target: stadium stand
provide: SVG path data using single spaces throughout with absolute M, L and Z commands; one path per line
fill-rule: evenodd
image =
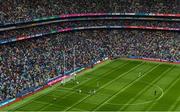
M 108 56 L 141 56 L 149 58 L 159 58 L 172 61 L 180 60 L 179 49 L 180 42 L 178 33 L 171 32 L 153 31 L 122 30 L 124 31 L 114 30 L 116 31 L 93 30 L 95 31 L 81 31 L 73 33 L 67 33 L 61 34 L 51 35 L 47 37 L 19 42 L 14 43 L 0 46 L 0 72 L 1 76 L 0 80 L 1 94 L 1 99 L 3 100 L 15 97 L 21 92 L 30 89 L 31 87 L 35 87 L 40 86 L 47 82 L 49 78 L 55 77 L 60 74 L 63 75 L 63 51 L 65 51 L 66 59 L 66 72 L 73 69 L 73 62 L 74 57 L 73 53 L 73 49 L 75 46 L 76 67 L 86 66 L 90 64 L 94 61 L 101 59 Z
M 63 14 L 83 13 L 87 13 L 108 12 L 120 12 L 129 13 L 127 12 L 134 13 L 171 13 L 178 14 L 180 10 L 179 9 L 179 0 L 165 0 L 167 1 L 159 0 L 148 0 L 144 1 L 138 0 L 109 0 L 111 1 L 103 0 L 90 0 L 92 1 L 86 0 L 75 0 L 77 1 L 71 0 L 60 0 L 62 1 L 56 0 L 51 1 L 47 0 L 40 1 L 34 0 L 29 1 L 27 0 L 20 0 L 22 1 L 17 0 L 12 2 L 11 0 L 1 0 L 0 3 L 1 3 L 0 18 L 1 24 L 8 22 L 13 23 L 13 22 L 22 21 L 27 21 L 31 20 L 35 18 L 51 16 Z
M 180 28 L 180 24 L 176 22 L 160 21 L 145 21 L 127 20 L 95 20 L 93 21 L 83 21 L 67 22 L 63 22 L 51 24 L 44 25 L 32 27 L 16 29 L 14 30 L 9 30 L 1 32 L 0 31 L 0 35 L 1 39 L 4 38 L 16 37 L 32 35 L 34 34 L 41 33 L 41 34 L 49 32 L 53 30 L 56 30 L 66 28 L 82 27 L 93 26 L 104 26 L 102 25 L 108 26 L 112 26 L 116 25 L 121 26 L 140 26 L 155 27 L 153 26 L 160 27 L 176 28 Z
M 114 57 L 118 56 L 123 57 L 134 56 L 150 58 L 158 58 L 174 62 L 180 60 L 180 37 L 179 32 L 155 31 L 133 30 L 123 29 L 121 30 L 101 30 L 83 31 L 73 32 L 44 36 L 41 38 L 27 40 L 1 45 L 0 46 L 0 102 L 20 96 L 24 93 L 30 92 L 32 88 L 36 88 L 42 86 L 52 78 L 59 75 L 64 75 L 65 71 L 73 70 L 74 64 L 74 49 L 76 61 L 75 66 L 76 68 L 90 65 L 94 61 L 98 61 L 105 57 Z M 166 2 L 157 0 L 148 0 L 144 1 L 138 0 L 78 0 L 40 0 L 42 1 L 34 0 L 16 0 L 13 2 L 10 0 L 1 0 L 0 15 L 0 24 L 9 23 L 14 23 L 20 21 L 29 21 L 35 18 L 45 17 L 63 14 L 102 12 L 150 13 L 166 13 L 179 14 L 179 0 L 166 0 Z M 102 21 L 98 20 L 96 21 L 68 22 L 36 26 L 27 28 L 0 32 L 0 38 L 7 38 L 19 36 L 26 36 L 39 33 L 45 33 L 54 30 L 71 27 L 88 26 L 115 25 L 155 26 L 175 28 L 179 28 L 180 27 L 179 23 L 175 22 L 144 21 L 124 20 L 119 22 L 111 20 Z M 65 66 L 63 63 L 65 57 Z

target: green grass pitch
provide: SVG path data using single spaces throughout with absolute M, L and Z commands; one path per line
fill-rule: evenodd
M 55 85 L 37 93 L 31 96 L 4 108 L 3 110 L 18 111 L 118 111 L 122 110 L 131 111 L 139 110 L 146 111 L 180 111 L 180 65 L 160 63 L 140 61 L 135 61 L 123 59 L 119 59 L 115 60 L 108 60 L 102 64 L 98 65 L 92 69 L 85 71 L 79 74 L 75 81 L 72 80 L 63 85 L 59 83 Z M 79 84 L 76 83 L 79 82 Z

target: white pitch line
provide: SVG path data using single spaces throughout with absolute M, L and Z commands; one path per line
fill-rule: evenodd
M 128 73 L 135 69 L 145 63 L 143 61 L 142 63 L 136 66 L 124 73 L 114 79 L 102 86 L 98 89 L 96 90 L 98 91 L 103 88 L 110 84 L 116 80 L 124 76 Z M 70 109 L 74 106 L 80 103 L 84 100 L 90 96 L 92 95 L 87 95 L 86 97 L 79 101 L 73 104 L 73 105 L 66 109 L 64 110 L 66 111 Z
M 157 85 L 152 85 L 154 86 L 160 90 L 161 91 L 161 95 L 156 99 L 155 100 L 151 100 L 144 102 L 139 103 L 127 104 L 118 104 L 112 103 L 108 103 L 106 104 L 119 105 L 126 105 L 124 106 L 133 105 L 141 105 L 150 103 L 154 101 L 157 101 L 163 97 L 164 93 L 163 89 Z
M 108 72 L 104 74 L 107 74 L 103 76 L 105 76 L 110 73 L 112 73 L 112 72 L 117 70 L 117 68 L 119 69 L 128 64 L 129 63 L 126 63 L 122 64 L 122 65 L 116 68 L 113 69 L 115 70 L 111 70 Z M 62 97 L 61 98 L 63 99 L 73 94 L 74 93 L 71 93 L 66 95 Z M 89 81 L 88 79 L 87 81 L 85 81 L 82 83 L 79 84 L 82 85 L 88 81 Z M 78 87 L 79 85 L 76 86 L 71 89 Z M 98 79 L 101 78 L 100 76 Z M 96 78 L 95 80 L 97 80 Z
M 106 75 L 114 71 L 116 71 L 117 68 L 119 69 L 128 64 L 129 63 L 125 63 L 120 66 L 116 68 L 113 68 L 115 69 L 108 71 L 106 74 L 105 72 Z M 72 91 L 71 93 L 66 95 L 60 98 L 62 98 L 63 99 L 73 94 Z M 83 82 L 83 83 L 79 84 L 82 85 L 88 81 L 90 80 L 91 79 L 84 81 Z M 72 89 L 78 87 L 79 85 L 73 87 L 72 88 Z M 98 79 L 101 78 L 100 76 Z M 45 106 L 44 108 L 46 108 Z M 96 80 L 97 80 L 97 79 L 96 78 Z M 47 106 L 48 106 L 48 105 L 47 104 Z M 42 107 L 42 109 L 43 109 L 43 108 Z
M 178 81 L 180 81 L 180 78 L 179 78 L 173 82 L 169 87 L 169 88 L 164 91 L 164 94 L 166 94 Z M 148 112 L 151 108 L 152 110 L 152 107 L 158 102 L 154 102 L 150 107 L 149 105 L 149 109 L 148 107 L 146 111 Z
M 174 66 L 171 67 L 166 70 L 158 77 L 152 82 L 151 83 L 143 82 L 146 83 L 151 86 L 154 86 L 159 88 L 161 88 L 153 83 L 155 83 L 161 79 L 163 76 L 164 78 L 165 73 L 166 74 L 174 68 Z M 132 105 L 132 101 L 133 103 L 137 97 L 138 98 L 141 94 L 145 92 L 147 88 L 148 90 L 149 86 L 146 87 L 141 90 L 141 92 L 140 92 L 133 98 L 128 101 L 127 104 L 126 104 L 122 107 L 119 109 L 122 110 L 128 106 L 128 105 Z M 162 88 L 159 90 L 161 90 L 161 94 L 158 98 L 156 99 L 151 100 L 140 103 L 135 103 L 135 105 L 146 104 L 154 101 L 158 101 L 156 100 L 160 98 L 159 97 L 162 97 L 163 92 L 164 93 Z
M 141 76 L 140 78 L 138 78 L 132 82 L 128 85 L 126 86 L 115 94 L 110 97 L 109 99 L 102 103 L 96 108 L 95 107 L 94 111 L 98 109 L 104 105 L 106 103 L 115 97 L 120 93 L 122 92 L 131 86 L 138 81 L 140 81 L 138 80 L 142 78 Z M 154 67 L 149 71 L 146 73 L 147 74 L 142 76 L 144 77 L 145 76 L 156 68 L 161 64 L 158 64 L 158 65 Z
M 124 76 L 128 73 L 135 69 L 145 63 L 143 61 L 142 63 L 137 65 L 126 72 L 120 75 L 114 79 L 104 85 L 97 89 L 97 91 L 98 91 L 111 83 L 120 78 Z M 81 100 L 75 103 L 71 106 L 64 110 L 66 111 L 70 109 L 74 106 L 80 103 L 84 100 L 90 96 L 92 95 L 88 95 Z
M 175 102 L 170 108 L 169 111 L 173 111 L 177 105 L 180 101 L 180 95 Z
M 34 101 L 38 98 L 44 96 L 50 92 L 54 90 L 54 88 L 58 87 L 60 84 L 60 83 L 51 87 L 53 88 L 47 92 L 47 93 L 39 95 L 39 96 L 33 98 L 33 100 L 28 101 L 25 103 L 24 103 L 21 105 L 14 107 L 13 110 L 18 110 L 16 109 L 20 108 L 25 105 Z M 129 64 L 127 63 L 123 63 L 120 67 L 120 68 L 123 66 Z M 87 81 L 82 81 L 84 82 L 80 84 L 83 84 L 89 80 L 85 80 Z M 72 87 L 72 89 L 79 86 L 79 85 Z M 119 67 L 118 67 L 118 68 L 119 68 Z
M 12 110 L 18 110 L 16 109 L 20 108 L 25 105 L 34 101 L 38 98 L 44 96 L 50 92 L 55 90 L 53 89 L 57 87 L 61 84 L 59 83 L 54 85 L 53 85 L 51 89 L 49 88 L 51 87 L 47 87 L 50 89 L 47 93 L 38 95 L 38 96 L 33 98 L 33 100 L 28 101 L 20 105 L 13 107 Z M 72 88 L 78 87 L 76 86 L 80 86 L 78 85 L 73 87 Z M 124 63 L 123 65 L 127 64 L 128 63 Z M 84 84 L 86 81 L 83 81 Z M 103 66 L 103 65 L 102 64 L 102 66 Z M 79 78 L 79 75 L 78 76 Z M 89 80 L 90 80 L 90 79 L 89 78 Z M 82 83 L 81 82 L 81 84 L 82 84 Z M 45 90 L 46 90 L 46 89 L 45 88 Z M 11 110 L 11 109 L 10 108 L 10 110 Z
M 54 88 L 58 87 L 60 85 L 58 84 L 56 85 L 55 85 L 51 88 L 49 88 L 49 91 L 47 93 L 38 95 L 37 97 L 32 98 L 32 100 L 26 102 L 18 106 L 16 106 L 12 109 L 13 111 L 18 109 L 29 103 L 30 103 L 36 100 L 36 99 L 41 97 L 44 96 L 50 92 L 54 90 Z
M 54 104 L 51 103 L 49 104 L 48 104 L 44 107 L 39 110 L 40 111 L 41 111 L 47 108 L 52 105 Z
M 47 104 L 45 105 L 49 104 L 49 103 L 38 101 L 33 101 L 33 102 L 41 104 Z

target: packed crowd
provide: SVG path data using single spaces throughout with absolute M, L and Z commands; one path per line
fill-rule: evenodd
M 60 29 L 69 28 L 79 27 L 96 26 L 130 26 L 140 26 L 157 27 L 163 27 L 176 28 L 180 28 L 180 24 L 179 22 L 175 22 L 159 21 L 146 21 L 128 20 L 95 20 L 93 21 L 81 21 L 65 22 L 50 24 L 40 26 L 36 26 L 27 28 L 15 29 L 16 30 L 1 31 L 0 34 L 0 39 L 4 38 L 17 37 L 33 35 L 41 33 L 41 34 L 53 31 L 56 31 Z
M 16 97 L 23 91 L 31 89 L 31 88 L 43 85 L 50 79 L 58 75 L 64 75 L 65 71 L 69 71 L 79 67 L 90 65 L 95 61 L 97 61 L 105 57 L 115 57 L 140 56 L 152 58 L 157 58 L 164 59 L 170 61 L 180 61 L 180 36 L 178 32 L 147 31 L 139 30 L 93 30 L 91 31 L 80 31 L 76 32 L 66 33 L 51 35 L 41 38 L 22 41 L 4 45 L 0 45 L 0 102 L 9 99 Z
M 43 37 L 44 38 L 33 39 L 11 43 L 4 45 L 0 45 L 0 102 L 19 96 L 24 91 L 28 91 L 35 87 L 41 86 L 48 82 L 52 78 L 56 77 L 58 75 L 63 75 L 67 71 L 71 71 L 78 67 L 88 66 L 105 57 L 120 57 L 137 56 L 149 58 L 158 58 L 170 61 L 180 61 L 180 36 L 178 32 L 149 31 L 137 30 L 127 30 L 102 30 L 82 31 L 50 35 Z M 0 24 L 8 23 L 12 23 L 20 21 L 28 21 L 37 18 L 57 15 L 79 13 L 115 12 L 136 13 L 171 13 L 176 14 L 180 13 L 179 7 L 180 1 L 178 0 L 119 0 L 66 0 L 40 0 L 42 1 L 34 0 L 0 0 L 1 7 L 0 8 Z M 67 22 L 26 28 L 15 30 L 0 32 L 0 39 L 4 38 L 24 36 L 33 35 L 33 34 L 49 32 L 64 28 L 74 27 L 78 27 L 110 25 L 117 25 L 121 26 L 127 25 L 165 27 L 179 28 L 180 27 L 179 23 L 175 22 L 145 21 L 138 21 L 126 20 L 118 21 L 107 20 L 103 21 L 97 20 L 98 21 Z
M 34 0 L 30 0 L 32 1 L 26 0 L 13 0 L 15 1 L 9 0 L 1 0 L 0 3 L 1 4 L 0 11 L 0 24 L 7 23 L 11 23 L 21 21 L 28 21 L 33 19 L 34 18 L 46 17 L 50 16 L 66 14 L 81 13 L 88 13 L 106 12 L 104 13 L 112 12 L 133 13 L 173 13 L 177 14 L 180 13 L 180 9 L 179 7 L 180 1 L 178 0 L 126 0 L 76 0 L 40 0 L 42 1 Z

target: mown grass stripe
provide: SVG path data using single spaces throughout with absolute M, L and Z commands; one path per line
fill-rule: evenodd
M 124 92 L 121 94 L 120 93 L 120 97 L 124 95 L 128 97 L 125 98 L 127 99 L 116 100 L 116 97 L 113 101 L 112 99 L 112 102 L 122 103 L 120 104 L 126 104 L 128 100 L 132 98 L 133 97 L 135 96 L 133 95 L 137 95 L 140 90 L 141 92 L 142 88 L 143 88 L 148 85 L 144 84 L 143 84 L 136 82 L 138 83 L 136 83 L 129 88 Z M 152 71 L 148 73 L 145 77 L 142 77 L 140 81 L 151 82 L 154 80 L 160 75 L 167 69 L 169 68 L 169 65 L 160 65 Z M 129 91 L 130 93 L 134 93 L 135 94 L 125 95 L 127 90 L 128 92 Z M 118 99 L 118 96 L 117 97 Z
M 126 109 L 129 105 L 128 104 L 133 104 L 133 102 L 135 102 L 140 96 L 141 95 L 145 93 L 151 86 L 148 86 L 148 85 L 140 91 L 136 96 L 133 97 L 135 98 L 130 99 L 127 104 L 127 105 L 124 105 L 124 106 L 119 109 L 121 110 L 126 110 Z M 163 74 L 158 77 L 157 78 L 157 79 L 150 83 L 150 85 L 154 85 L 156 83 L 162 78 L 166 75 L 167 75 L 167 73 L 171 71 L 172 69 L 173 71 L 174 66 L 171 67 L 167 69 L 167 70 L 162 73 Z M 156 101 L 156 100 L 155 99 L 155 101 Z
M 100 76 L 98 77 L 94 77 L 95 75 L 89 80 L 85 81 L 82 83 L 80 83 L 80 84 L 73 87 L 71 88 L 74 89 L 79 88 L 81 86 L 89 82 L 93 82 L 91 81 L 95 79 L 94 78 L 100 79 L 101 78 L 103 77 L 101 76 L 108 75 L 112 72 L 115 71 L 116 71 L 116 70 L 121 68 L 124 67 L 124 66 L 130 64 L 128 63 L 133 63 L 129 61 L 121 61 L 123 62 L 116 61 L 112 61 L 114 62 L 110 64 L 113 65 L 114 65 L 111 69 L 107 69 L 107 71 L 105 73 L 99 72 L 99 74 L 95 74 Z M 68 93 L 68 94 L 60 98 L 63 100 L 64 100 L 70 96 L 75 94 L 71 93 Z M 46 106 L 48 105 L 44 106 L 44 109 Z M 37 99 L 36 99 L 34 100 L 39 100 Z M 57 98 L 59 98 L 58 96 Z M 29 103 L 28 105 L 30 105 Z
M 41 97 L 46 95 L 47 94 L 52 91 L 60 85 L 60 83 L 56 84 L 58 85 L 53 86 L 53 90 L 52 88 L 50 88 L 51 90 L 47 92 L 45 92 L 45 93 L 33 98 L 33 99 L 28 102 L 21 104 L 23 105 L 17 106 L 14 108 L 13 109 L 13 110 L 17 110 L 24 107 L 25 105 L 29 105 L 34 101 Z M 99 67 L 102 68 L 105 66 L 109 66 L 109 63 L 111 65 L 115 64 L 116 65 L 115 68 L 111 69 L 107 69 L 105 70 L 112 71 L 114 70 L 112 69 L 118 69 L 116 68 L 120 65 L 117 64 L 121 64 L 121 61 L 120 63 L 117 61 L 113 61 L 115 60 L 111 61 L 113 62 L 107 63 L 107 65 L 105 64 L 101 64 L 104 66 L 97 66 L 98 69 Z M 122 61 L 122 65 L 123 67 L 124 65 L 129 63 L 129 61 Z M 81 85 L 77 85 L 73 88 L 80 86 Z M 83 82 L 85 83 L 80 83 L 83 84 L 88 82 Z M 100 75 L 102 74 L 104 73 L 100 73 Z M 47 88 L 46 90 L 48 90 Z
M 164 111 L 168 110 L 171 106 L 172 104 L 173 106 L 173 104 L 179 96 L 180 95 L 180 91 L 178 91 L 179 87 L 178 85 L 180 85 L 180 76 L 174 84 L 173 82 L 173 85 L 168 89 L 166 90 L 168 91 L 165 91 L 164 97 L 163 97 L 150 108 L 151 111 L 155 110 L 158 111 Z
M 169 109 L 169 111 L 178 111 L 176 109 L 180 104 L 180 95 L 175 102 L 173 105 L 172 103 L 172 105 Z
M 123 106 L 122 102 L 125 102 L 122 100 L 128 100 L 126 103 L 127 105 L 132 102 L 133 103 L 137 103 L 151 100 L 151 97 L 155 99 L 153 90 L 157 88 L 148 86 L 148 84 L 143 84 L 144 80 L 142 82 L 143 74 L 140 78 L 138 73 L 145 73 L 150 72 L 151 68 L 158 63 L 151 63 L 144 61 L 132 61 L 116 60 L 112 60 L 114 61 L 109 61 L 109 63 L 105 65 L 98 68 L 96 67 L 80 74 L 83 74 L 78 76 L 76 81 L 80 82 L 77 86 L 73 81 L 66 83 L 66 85 L 62 87 L 59 86 L 55 87 L 48 88 L 42 91 L 42 93 L 47 93 L 42 96 L 38 93 L 19 102 L 18 102 L 9 108 L 10 110 L 17 106 L 17 105 L 21 105 L 23 107 L 18 109 L 18 111 L 62 111 L 72 106 L 68 111 L 90 111 L 109 99 L 112 95 L 116 96 L 110 100 L 103 105 L 99 110 L 108 110 L 112 111 L 119 110 L 144 110 L 149 109 L 150 111 L 152 107 L 156 106 L 159 99 L 148 104 L 146 104 Z M 177 65 L 172 65 L 166 64 L 160 63 L 170 67 L 160 68 L 153 73 L 153 75 L 146 75 L 145 81 L 151 84 L 155 84 L 164 90 L 169 94 L 169 98 L 165 98 L 164 102 L 169 102 L 168 100 L 177 95 L 176 99 L 180 98 L 178 94 L 180 93 L 178 87 L 177 87 L 180 81 L 177 81 L 180 77 L 178 74 L 180 71 L 178 68 L 179 66 L 169 72 L 167 72 L 171 67 Z M 116 78 L 120 75 L 127 71 L 140 62 L 146 63 L 140 66 L 134 70 L 130 72 L 116 80 L 112 81 L 112 83 L 108 84 L 110 81 Z M 180 101 L 175 99 L 169 107 L 168 110 L 180 110 Z M 94 90 L 92 89 L 96 89 L 96 94 L 90 95 L 92 96 L 87 97 L 89 91 Z M 108 71 L 115 69 L 123 64 L 123 67 L 114 71 L 107 75 L 106 75 Z M 139 77 L 140 79 L 129 87 L 127 86 Z M 158 105 L 158 108 L 163 108 L 164 104 L 163 103 Z M 77 90 L 82 88 L 83 93 L 78 93 Z M 98 88 L 103 86 L 107 84 L 108 85 L 97 91 Z M 114 102 L 114 100 L 118 99 L 123 101 Z M 32 102 L 27 104 L 23 106 L 24 102 Z M 131 92 L 136 92 L 136 89 L 140 90 L 135 94 Z M 113 95 L 120 91 L 122 90 L 118 95 Z M 124 97 L 119 97 L 119 94 L 124 95 Z M 173 87 L 174 88 L 174 92 L 170 92 Z M 57 101 L 54 101 L 53 98 L 57 98 Z M 178 92 L 175 93 L 175 87 Z M 100 86 L 97 86 L 97 82 L 98 82 Z M 128 89 L 121 90 L 126 87 Z M 135 95 L 135 97 L 128 97 Z M 150 95 L 149 99 L 147 97 Z M 170 90 L 168 93 L 167 90 Z M 163 96 L 161 99 L 165 97 Z M 158 94 L 159 97 L 159 91 Z
M 142 65 L 138 67 L 134 70 L 130 72 L 126 75 L 113 82 L 105 87 L 100 91 L 96 94 L 89 98 L 88 98 L 84 101 L 77 105 L 76 104 L 76 108 L 84 108 L 83 105 L 87 104 L 85 103 L 90 103 L 90 105 L 86 107 L 86 110 L 91 111 L 98 105 L 102 103 L 106 100 L 106 98 L 110 97 L 115 92 L 119 91 L 123 86 L 124 88 L 124 85 L 127 85 L 130 80 L 130 83 L 132 79 L 133 81 L 135 77 L 135 79 L 137 78 L 135 74 L 134 73 L 138 71 L 142 71 L 143 70 L 144 72 L 149 70 L 149 68 L 152 68 L 152 65 L 154 66 L 156 64 L 150 64 L 151 65 L 144 63 Z M 116 71 L 115 74 L 120 74 L 119 71 Z M 119 82 L 120 80 L 120 82 L 119 85 L 120 83 L 119 87 L 117 87 L 118 83 L 116 82 Z M 99 93 L 102 93 L 102 95 L 99 95 Z M 96 101 L 92 101 L 93 98 Z M 133 76 L 131 79 L 132 74 Z M 114 78 L 110 79 L 111 80 Z M 126 81 L 127 79 L 127 83 Z M 71 110 L 73 110 L 72 108 Z M 94 105 L 91 105 L 92 104 Z
M 105 84 L 99 88 L 98 87 L 97 92 L 111 83 L 116 80 L 120 78 L 125 75 L 131 71 L 135 69 L 142 64 L 144 63 L 141 62 L 137 64 L 134 64 L 133 67 L 131 67 L 129 66 L 131 65 L 132 66 L 132 64 L 129 65 L 126 67 L 125 65 L 124 68 L 123 70 L 125 71 L 120 75 L 118 74 L 120 76 L 118 76 L 114 79 L 110 81 L 109 81 Z M 89 95 L 88 95 L 84 98 L 83 98 L 79 101 L 74 104 L 66 109 L 65 110 L 65 111 L 69 110 L 76 105 L 80 103 L 89 97 L 91 96 Z M 124 69 L 128 69 L 127 68 L 128 67 L 130 68 L 128 68 L 130 70 L 127 71 L 125 70 Z M 118 71 L 122 71 L 121 69 L 118 69 Z
M 119 93 L 123 92 L 125 90 L 129 87 L 135 83 L 136 83 L 136 81 L 138 81 L 140 78 L 138 78 L 130 82 L 130 83 L 122 88 L 111 96 L 109 98 L 105 99 L 105 101 L 104 102 L 96 107 L 96 108 L 95 107 L 93 111 L 99 110 L 98 111 L 102 111 L 102 110 L 104 111 L 102 107 L 105 106 L 105 104 L 111 100 L 118 95 Z M 158 67 L 158 65 L 152 67 L 149 72 L 151 72 L 151 70 L 153 70 Z M 145 75 L 144 75 L 145 76 Z M 142 77 L 141 77 L 142 78 Z M 102 109 L 102 110 L 101 109 Z
M 157 85 L 161 88 L 162 88 L 165 93 L 167 89 L 179 78 L 179 73 L 178 75 L 180 68 L 175 65 L 173 66 L 175 66 L 173 70 L 168 73 L 167 74 L 166 76 L 161 79 L 161 80 L 156 83 L 156 85 Z M 153 104 L 155 104 L 155 102 L 151 102 L 151 103 L 143 105 L 144 106 L 130 106 L 126 109 L 129 110 L 134 110 L 134 108 L 137 110 L 147 110 L 151 107 L 152 107 Z M 140 99 L 136 100 L 139 101 L 140 101 Z
M 127 89 L 119 94 L 114 98 L 110 101 L 110 103 L 115 104 L 126 104 L 128 100 L 129 101 L 132 97 L 133 99 L 134 95 L 138 94 L 139 91 L 146 86 L 147 86 L 146 84 L 142 84 L 138 82 L 136 82 L 136 83 L 127 88 Z M 161 65 L 159 66 L 152 71 L 150 72 L 145 76 L 140 79 L 140 81 L 145 81 L 150 82 L 154 80 L 155 79 L 157 79 L 155 78 L 170 66 L 168 65 Z M 119 109 L 119 106 L 117 109 L 117 107 L 115 108 L 114 106 L 113 110 L 115 111 Z
M 169 85 L 165 88 L 164 89 L 164 94 L 166 94 L 178 81 L 180 77 L 180 75 L 178 75 L 170 82 L 172 83 L 168 84 Z M 154 102 L 150 104 L 149 104 L 147 108 L 143 109 L 147 111 L 148 111 L 158 102 Z

